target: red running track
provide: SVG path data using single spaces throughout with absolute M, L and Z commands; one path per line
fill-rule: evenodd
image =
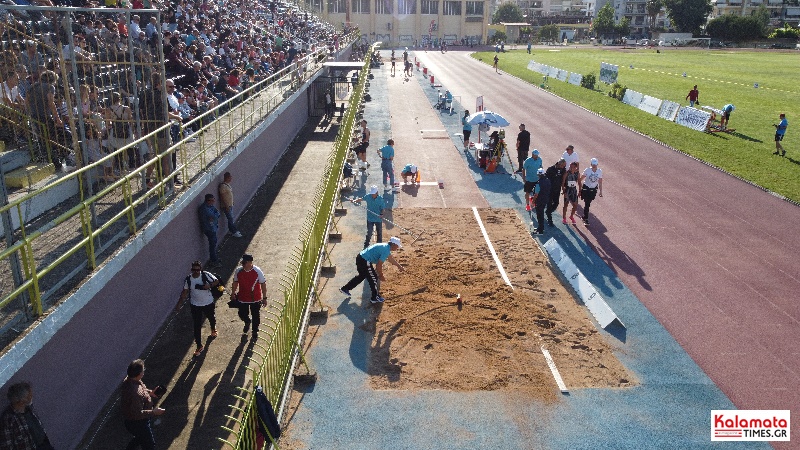
M 795 409 L 800 405 L 800 269 L 799 208 L 768 193 L 575 106 L 533 86 L 476 61 L 463 52 L 415 52 L 415 56 L 472 111 L 476 96 L 483 95 L 486 108 L 503 114 L 511 123 L 507 140 L 513 144 L 518 123 L 525 123 L 532 136 L 532 147 L 540 149 L 546 167 L 554 163 L 569 143 L 577 148 L 583 169 L 591 157 L 598 157 L 604 176 L 604 195 L 592 205 L 592 226 L 577 228 L 590 245 L 739 409 Z M 765 158 L 772 150 L 765 144 Z

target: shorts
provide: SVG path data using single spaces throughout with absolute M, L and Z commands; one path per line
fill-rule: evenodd
M 369 144 L 369 142 L 364 142 L 360 144 L 355 148 L 355 153 L 366 153 L 367 148 Z
M 784 134 L 775 133 L 775 141 L 778 142 L 782 141 L 784 136 Z
M 464 141 L 466 141 L 468 142 L 471 135 L 471 130 L 463 130 Z
M 730 116 L 731 112 L 723 111 L 723 118 L 726 120 L 728 120 Z
M 581 195 L 582 199 L 586 202 L 590 202 L 593 201 L 596 197 L 598 189 L 597 188 L 593 188 L 583 187 L 581 191 Z
M 524 192 L 529 194 L 534 191 L 536 184 L 539 182 L 531 182 L 526 180 L 524 183 Z
M 568 202 L 572 203 L 576 203 L 578 200 L 578 195 L 577 188 L 567 188 L 565 192 L 565 197 Z

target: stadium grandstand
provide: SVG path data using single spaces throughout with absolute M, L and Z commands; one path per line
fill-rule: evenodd
M 324 66 L 329 61 L 364 61 L 371 48 L 356 42 L 359 33 L 342 25 L 334 27 L 295 4 L 273 1 L 216 0 L 212 1 L 108 0 L 100 1 L 3 0 L 0 6 L 0 81 L 2 85 L 0 120 L 3 242 L 0 246 L 0 386 L 26 379 L 36 385 L 38 412 L 43 418 L 56 448 L 75 448 L 120 382 L 121 366 L 142 353 L 172 309 L 149 300 L 165 287 L 138 270 L 160 256 L 165 263 L 174 253 L 204 254 L 205 244 L 193 233 L 188 246 L 175 230 L 197 221 L 195 207 L 205 188 L 216 192 L 216 177 L 230 167 L 253 168 L 237 187 L 246 202 L 256 192 L 312 111 L 321 110 L 337 76 L 348 87 L 351 79 Z M 149 307 L 150 324 L 137 331 L 120 328 L 130 310 Z M 74 382 L 84 387 L 63 389 L 56 377 L 58 367 L 78 369 Z M 342 104 L 341 122 L 352 124 L 355 112 L 343 114 L 346 102 L 359 100 L 349 86 L 345 96 L 336 97 Z M 119 298 L 131 281 L 137 285 L 138 294 Z M 95 346 L 113 346 L 101 356 Z M 30 378 L 45 372 L 55 376 Z

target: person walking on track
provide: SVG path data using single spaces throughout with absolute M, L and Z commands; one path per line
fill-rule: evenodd
M 499 58 L 496 54 L 493 59 L 493 66 L 495 69 L 497 74 L 498 72 L 499 74 L 498 66 L 499 62 Z
M 551 184 L 549 179 L 546 175 L 546 170 L 540 167 L 537 171 L 539 180 L 534 189 L 534 193 L 532 201 L 535 205 L 537 222 L 537 227 L 534 234 L 544 234 L 544 225 L 545 211 L 549 206 L 550 200 Z
M 356 257 L 356 266 L 358 273 L 345 285 L 340 288 L 340 292 L 349 298 L 351 295 L 350 291 L 356 287 L 366 279 L 371 289 L 371 293 L 370 302 L 374 304 L 379 303 L 383 303 L 385 299 L 379 295 L 378 288 L 378 281 L 385 281 L 386 279 L 383 273 L 383 263 L 387 260 L 398 268 L 402 273 L 406 269 L 401 265 L 391 256 L 391 252 L 402 248 L 401 242 L 398 237 L 392 237 L 388 243 L 377 243 L 370 246 L 360 252 Z
M 558 208 L 560 199 L 562 192 L 561 186 L 563 185 L 566 172 L 566 161 L 562 158 L 555 164 L 546 170 L 546 175 L 550 183 L 550 197 L 546 211 L 547 222 L 549 226 L 553 226 L 552 213 Z
M 580 182 L 582 186 L 580 193 L 581 198 L 584 200 L 583 217 L 584 224 L 589 225 L 589 212 L 592 201 L 594 200 L 596 196 L 603 197 L 602 190 L 602 170 L 598 168 L 598 161 L 596 158 L 592 158 L 590 162 L 590 167 L 585 169 L 582 176 L 580 178 Z
M 252 333 L 253 339 L 257 339 L 260 322 L 260 308 L 266 305 L 267 300 L 266 291 L 266 281 L 263 271 L 253 263 L 254 259 L 252 255 L 248 254 L 243 254 L 241 262 L 241 266 L 235 270 L 231 292 L 231 299 L 237 298 L 241 304 L 238 308 L 238 316 L 244 322 L 243 335 L 247 335 L 252 322 Z
M 570 219 L 573 224 L 577 224 L 574 215 L 577 205 L 579 191 L 581 178 L 578 169 L 578 162 L 572 162 L 569 167 L 569 171 L 565 175 L 562 187 L 564 195 L 564 204 L 562 210 L 562 223 L 567 225 L 567 214 L 566 214 L 568 205 L 571 205 Z
M 217 338 L 217 333 L 215 313 L 215 300 L 212 294 L 212 289 L 217 287 L 220 282 L 213 274 L 202 270 L 202 265 L 200 261 L 194 261 L 191 266 L 191 274 L 186 277 L 184 282 L 183 289 L 175 309 L 179 310 L 188 297 L 189 300 L 193 324 L 194 339 L 196 344 L 196 350 L 193 356 L 199 356 L 204 350 L 201 333 L 204 320 L 208 318 L 210 326 L 212 331 L 210 337 Z

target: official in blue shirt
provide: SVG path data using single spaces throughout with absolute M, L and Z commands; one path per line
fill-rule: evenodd
M 366 279 L 371 289 L 371 294 L 370 303 L 384 303 L 384 298 L 378 295 L 378 281 L 385 281 L 386 279 L 383 274 L 383 262 L 387 260 L 398 268 L 402 273 L 406 269 L 401 265 L 391 256 L 391 252 L 403 247 L 398 237 L 391 237 L 388 243 L 377 243 L 370 246 L 360 252 L 356 257 L 356 266 L 358 274 L 350 280 L 347 284 L 340 288 L 340 292 L 349 298 L 351 295 L 350 291 L 356 287 Z
M 785 156 L 785 151 L 782 146 L 781 141 L 782 141 L 788 126 L 788 122 L 783 112 L 779 116 L 781 120 L 779 124 L 773 125 L 776 129 L 775 137 L 776 151 L 772 154 L 778 155 L 781 151 L 781 156 Z
M 387 192 L 388 191 L 394 188 L 395 178 L 393 166 L 393 160 L 395 152 L 393 147 L 394 143 L 393 139 L 389 139 L 386 146 L 379 149 L 378 152 L 381 158 L 382 182 L 384 185 L 386 182 L 386 178 L 389 177 L 389 185 L 384 187 Z
M 378 187 L 374 185 L 371 186 L 369 194 L 359 199 L 353 200 L 354 203 L 359 204 L 363 201 L 365 202 L 367 213 L 366 217 L 367 221 L 367 232 L 364 245 L 365 250 L 369 246 L 374 228 L 375 228 L 377 236 L 377 243 L 382 243 L 382 224 L 384 200 L 378 193 Z
M 531 156 L 524 160 L 522 167 L 524 184 L 524 190 L 526 201 L 526 210 L 530 212 L 530 208 L 532 193 L 536 185 L 539 181 L 538 172 L 543 166 L 543 162 L 539 157 L 539 153 L 538 149 L 534 149 Z
M 221 264 L 216 251 L 217 241 L 218 224 L 220 216 L 220 213 L 214 205 L 215 199 L 214 194 L 206 194 L 204 203 L 199 206 L 198 210 L 198 214 L 202 231 L 208 239 L 209 250 L 211 266 L 216 266 Z

